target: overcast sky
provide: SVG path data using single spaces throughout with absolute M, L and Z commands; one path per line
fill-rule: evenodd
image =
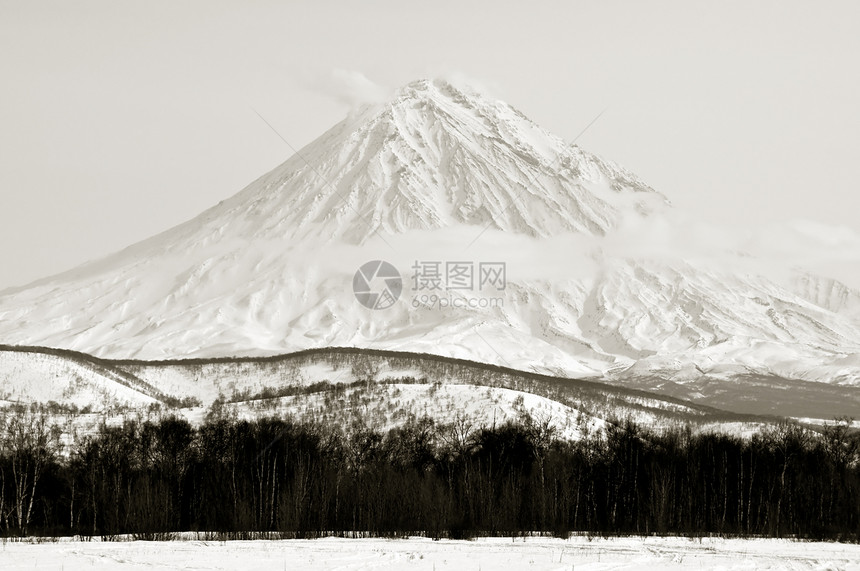
M 117 250 L 188 219 L 235 192 L 292 154 L 254 112 L 260 112 L 297 149 L 346 116 L 353 93 L 341 78 L 362 74 L 380 85 L 394 88 L 418 78 L 456 73 L 473 79 L 554 133 L 569 140 L 605 108 L 605 112 L 577 143 L 634 171 L 692 217 L 731 228 L 810 220 L 837 227 L 840 236 L 860 234 L 860 2 L 573 1 L 561 2 L 216 2 L 0 2 L 0 289 L 50 275 Z

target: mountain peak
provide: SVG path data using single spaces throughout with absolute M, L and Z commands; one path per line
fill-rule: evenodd
M 477 95 L 477 90 L 464 82 L 456 86 L 451 81 L 441 78 L 422 78 L 409 82 L 396 91 L 397 95 L 403 97 L 424 97 L 441 94 L 464 93 L 470 92 Z
M 411 230 L 431 230 L 462 223 L 539 237 L 570 231 L 601 235 L 614 226 L 624 210 L 648 210 L 651 198 L 662 204 L 663 198 L 630 173 L 552 135 L 506 103 L 442 79 L 420 79 L 400 88 L 388 103 L 371 107 L 346 119 L 224 205 L 230 211 L 220 230 L 250 213 L 259 218 L 254 231 L 281 237 L 338 240 L 359 245 L 378 233 L 393 235 Z
M 524 115 L 506 103 L 467 83 L 455 83 L 443 78 L 429 79 L 424 78 L 411 82 L 396 91 L 394 96 L 380 114 L 389 116 L 393 112 L 410 114 L 408 110 L 421 111 L 410 115 L 419 117 L 428 116 L 438 119 L 443 117 L 453 123 L 459 121 L 458 129 L 463 136 L 480 134 L 495 136 L 501 139 L 498 132 L 500 124 L 512 125 L 523 123 L 538 131 L 547 139 L 548 146 L 557 154 L 564 151 L 566 145 L 563 140 L 542 129 Z

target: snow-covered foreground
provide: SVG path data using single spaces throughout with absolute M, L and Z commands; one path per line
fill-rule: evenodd
M 0 569 L 7 571 L 22 569 L 58 570 L 147 568 L 152 569 L 244 570 L 269 569 L 307 570 L 314 569 L 432 569 L 469 570 L 515 569 L 554 570 L 590 569 L 774 569 L 860 570 L 860 545 L 853 544 L 792 542 L 785 540 L 745 540 L 661 538 L 620 538 L 591 540 L 579 537 L 567 540 L 544 538 L 512 539 L 494 538 L 471 541 L 436 541 L 420 538 L 402 540 L 352 539 L 210 542 L 198 541 L 159 542 L 88 542 L 66 541 L 44 544 L 0 543 Z

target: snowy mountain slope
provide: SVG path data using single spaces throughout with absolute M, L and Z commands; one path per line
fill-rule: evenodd
M 809 381 L 738 371 L 730 375 L 702 375 L 677 381 L 669 374 L 622 374 L 612 379 L 614 384 L 703 404 L 738 413 L 757 414 L 767 414 L 807 419 L 814 418 L 828 420 L 841 416 L 855 417 L 860 409 L 860 391 L 857 387 Z
M 430 416 L 439 423 L 464 419 L 480 425 L 502 422 L 526 413 L 537 419 L 551 419 L 568 438 L 577 438 L 587 426 L 589 430 L 627 417 L 656 428 L 686 423 L 702 429 L 730 421 L 742 428 L 753 428 L 777 418 L 743 414 L 601 382 L 555 377 L 425 354 L 346 348 L 312 350 L 265 358 L 181 360 L 177 361 L 117 361 L 100 359 L 70 351 L 33 348 L 26 349 L 0 348 L 0 371 L 18 394 L 5 396 L 22 404 L 56 402 L 81 408 L 88 405 L 102 417 L 85 416 L 79 428 L 89 430 L 94 422 L 124 417 L 130 411 L 155 403 L 167 406 L 196 422 L 214 410 L 241 416 L 280 413 L 346 426 L 354 422 L 376 423 L 378 428 L 390 427 L 411 417 Z M 137 400 L 105 391 L 105 379 L 110 375 L 133 379 L 140 389 Z M 73 392 L 69 387 L 70 370 L 90 372 L 72 377 Z M 145 392 L 159 397 L 145 399 Z M 98 398 L 97 404 L 85 399 Z
M 161 395 L 140 379 L 121 369 L 111 367 L 85 357 L 71 358 L 62 352 L 50 352 L 42 350 L 11 350 L 0 348 L 0 400 L 26 403 L 43 403 L 54 402 L 83 409 L 87 407 L 98 413 L 114 407 L 143 406 L 159 402 Z
M 382 383 L 370 385 L 348 386 L 338 394 L 328 391 L 256 401 L 247 401 L 225 404 L 221 410 L 222 414 L 248 419 L 258 418 L 262 412 L 330 426 L 347 426 L 363 425 L 374 430 L 385 431 L 401 425 L 410 418 L 430 417 L 438 424 L 461 422 L 470 427 L 492 426 L 519 419 L 525 414 L 540 421 L 546 420 L 560 438 L 573 441 L 581 439 L 587 434 L 594 434 L 606 426 L 606 421 L 562 403 L 527 392 L 495 387 L 482 387 L 471 385 L 425 383 L 421 384 Z
M 365 110 L 358 120 L 343 122 L 234 197 L 180 226 L 98 262 L 0 297 L 0 341 L 65 347 L 113 357 L 145 357 L 269 353 L 352 339 L 333 330 L 333 304 L 355 313 L 351 291 L 342 279 L 356 270 L 351 264 L 332 277 L 331 271 L 307 266 L 308 253 L 326 244 L 359 244 L 379 233 L 387 235 L 409 229 L 439 230 L 457 222 L 535 237 L 570 230 L 600 234 L 611 228 L 621 208 L 642 211 L 665 204 L 664 199 L 629 173 L 575 147 L 569 147 L 503 103 L 489 101 L 444 83 L 423 81 L 408 85 L 389 105 Z M 317 321 L 320 331 L 299 334 L 299 339 L 285 339 L 306 320 Z
M 799 298 L 791 292 L 764 278 L 732 274 L 700 268 L 687 263 L 666 264 L 650 262 L 611 264 L 603 280 L 590 292 L 579 323 L 586 338 L 594 339 L 607 353 L 626 356 L 636 363 L 633 367 L 696 372 L 720 371 L 724 365 L 742 365 L 753 370 L 766 370 L 776 375 L 791 376 L 800 372 L 799 362 L 823 366 L 858 352 L 858 328 L 852 320 Z M 841 381 L 856 382 L 857 377 Z
M 330 387 L 363 384 L 368 380 L 378 383 L 457 384 L 522 390 L 598 414 L 603 418 L 633 414 L 645 414 L 658 418 L 695 419 L 732 417 L 728 412 L 671 398 L 662 397 L 592 381 L 550 376 L 476 362 L 436 356 L 432 354 L 334 347 L 265 358 L 221 359 L 200 359 L 180 361 L 104 361 L 107 365 L 143 379 L 164 393 L 192 396 L 207 405 L 216 400 L 245 400 L 255 395 L 300 393 L 321 383 L 322 387 L 313 390 L 323 391 Z
M 658 215 L 668 207 L 665 198 L 625 170 L 558 139 L 508 105 L 442 81 L 419 81 L 405 87 L 388 103 L 367 108 L 349 117 L 241 192 L 190 221 L 104 259 L 29 286 L 0 293 L 0 343 L 40 345 L 84 351 L 101 357 L 145 359 L 271 355 L 309 348 L 348 346 L 424 352 L 562 375 L 618 378 L 656 375 L 681 385 L 705 376 L 722 380 L 746 373 L 860 385 L 860 323 L 854 318 L 852 295 L 816 287 L 791 291 L 763 278 L 682 261 L 638 259 L 603 254 L 602 243 L 626 218 Z M 504 291 L 440 292 L 447 305 L 419 303 L 423 292 L 410 279 L 411 263 L 423 259 L 509 262 L 510 275 Z M 364 260 L 391 258 L 404 278 L 404 294 L 391 308 L 375 312 L 358 303 L 352 291 L 353 274 Z M 517 270 L 550 255 L 550 263 Z M 455 301 L 471 297 L 478 304 L 455 306 Z M 445 243 L 445 258 L 433 248 Z
M 860 322 L 860 292 L 834 279 L 815 275 L 807 272 L 803 272 L 795 276 L 793 282 L 793 291 L 802 298 L 830 311 L 851 317 L 856 322 Z

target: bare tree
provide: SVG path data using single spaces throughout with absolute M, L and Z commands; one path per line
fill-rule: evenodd
M 15 407 L 4 414 L 0 420 L 0 456 L 7 456 L 13 491 L 10 510 L 15 525 L 22 536 L 27 535 L 38 484 L 45 468 L 58 451 L 60 430 L 57 426 L 49 425 L 46 412 L 32 412 L 23 407 Z M 3 479 L 5 485 L 6 474 Z

